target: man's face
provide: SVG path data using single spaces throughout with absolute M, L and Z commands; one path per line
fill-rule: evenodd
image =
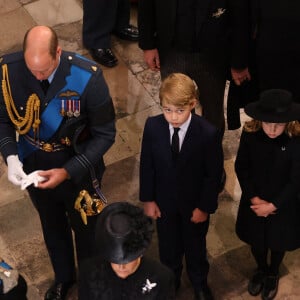
M 25 52 L 25 61 L 27 66 L 30 71 L 35 77 L 38 80 L 44 80 L 48 78 L 56 68 L 58 66 L 60 54 L 61 54 L 61 50 L 62 49 L 58 48 L 56 53 L 56 57 L 54 58 L 52 57 L 48 51 L 43 52 L 38 54 L 31 55 L 30 51 Z

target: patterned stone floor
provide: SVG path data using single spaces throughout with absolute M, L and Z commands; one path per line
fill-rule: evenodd
M 160 82 L 159 74 L 148 70 L 143 62 L 142 53 L 136 44 L 119 40 L 113 37 L 113 48 L 120 61 L 117 67 L 110 69 L 103 68 L 104 75 L 108 83 L 117 113 L 117 134 L 116 141 L 105 157 L 107 168 L 103 181 L 103 190 L 110 202 L 125 200 L 138 204 L 138 176 L 140 143 L 144 123 L 147 117 L 160 112 L 157 93 Z M 225 166 L 228 178 L 224 192 L 220 194 L 218 211 L 212 217 L 208 238 L 208 250 L 211 266 L 209 282 L 216 300 L 258 299 L 261 297 L 251 297 L 247 292 L 247 280 L 255 266 L 248 247 L 237 238 L 234 232 L 235 219 L 240 192 L 233 169 L 233 165 L 240 134 L 240 130 L 226 131 L 224 140 Z M 26 193 L 16 188 L 7 181 L 6 167 L 0 158 L 0 255 L 23 274 L 29 285 L 28 300 L 40 300 L 53 279 L 53 274 L 43 240 L 38 216 Z M 25 31 L 33 25 L 42 24 L 53 26 L 58 33 L 62 47 L 66 50 L 75 51 L 88 56 L 87 50 L 83 48 L 81 40 L 82 14 L 82 5 L 80 0 L 0 0 L 0 55 L 20 49 Z M 292 300 L 300 299 L 300 277 L 299 250 L 286 254 L 282 269 L 277 299 Z M 188 300 L 193 299 L 190 283 L 184 273 L 181 290 L 178 296 L 178 300 Z M 147 254 L 157 257 L 157 242 L 155 238 Z M 136 7 L 132 6 L 132 22 L 136 24 Z M 68 299 L 77 299 L 75 286 Z

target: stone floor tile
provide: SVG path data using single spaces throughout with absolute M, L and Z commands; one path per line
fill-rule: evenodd
M 41 229 L 39 219 L 34 207 L 31 202 L 31 201 L 27 195 L 21 199 L 14 201 L 5 205 L 1 205 L 0 216 L 1 223 L 0 230 L 0 235 L 5 241 L 8 246 L 12 248 L 21 243 L 32 239 L 32 237 L 37 236 L 42 237 Z
M 27 194 L 26 190 L 22 192 L 20 188 L 16 188 L 13 184 L 8 181 L 7 176 L 7 169 L 5 165 L 2 165 L 1 169 L 5 171 L 3 173 L 0 177 L 0 186 L 6 187 L 1 190 L 0 208 L 3 206 L 12 204 L 14 202 L 24 198 Z
M 140 144 L 143 132 L 144 124 L 148 116 L 154 115 L 159 113 L 160 109 L 156 106 L 149 107 L 150 108 L 137 113 L 135 115 L 131 115 L 121 119 L 117 120 L 116 124 L 117 132 L 116 136 L 116 140 L 105 156 L 105 161 L 107 165 L 117 161 L 121 160 L 130 156 L 135 155 L 140 152 Z
M 153 100 L 151 96 L 146 93 L 144 87 L 140 82 L 128 69 L 124 64 L 125 63 L 120 62 L 116 68 L 110 69 L 104 69 L 104 75 L 108 83 L 109 88 L 111 96 L 114 102 L 117 119 L 131 115 L 144 110 L 156 104 Z M 121 80 L 111 80 L 117 76 Z
M 111 203 L 119 201 L 127 201 L 133 204 L 138 205 L 142 204 L 138 202 L 138 181 L 139 165 L 137 156 L 133 155 L 129 157 L 124 159 L 123 159 L 108 166 L 104 174 L 102 182 L 102 189 L 108 200 L 110 204 Z
M 24 7 L 20 7 L 15 10 L 11 11 L 6 14 L 0 14 L 1 21 L 0 32 L 1 41 L 0 48 L 0 55 L 4 54 L 8 51 L 16 51 L 21 49 L 24 36 L 25 32 L 30 28 L 36 24 L 31 16 L 27 12 Z
M 35 21 L 38 24 L 42 25 L 55 26 L 61 24 L 72 23 L 82 19 L 82 9 L 76 0 L 40 0 L 28 4 L 24 6 L 25 8 Z
M 82 21 L 80 20 L 81 21 L 74 22 L 70 24 L 68 23 L 61 26 L 59 26 L 55 27 L 55 29 L 59 38 L 60 44 L 63 50 L 74 52 L 84 55 L 87 54 L 87 50 L 83 49 L 82 44 L 81 34 L 82 30 Z
M 17 9 L 18 7 L 19 9 L 21 5 L 20 5 L 19 1 L 15 0 L 1 0 L 0 5 L 0 16 L 7 14 L 7 13 Z

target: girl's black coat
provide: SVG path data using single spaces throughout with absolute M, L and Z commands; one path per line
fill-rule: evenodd
M 235 168 L 242 192 L 236 225 L 236 232 L 240 239 L 249 244 L 257 247 L 266 246 L 273 250 L 283 251 L 297 249 L 300 245 L 300 201 L 299 197 L 300 181 L 300 138 L 289 138 L 285 133 L 275 139 L 271 139 L 261 130 L 255 133 L 242 133 L 240 144 L 235 164 Z M 257 216 L 250 208 L 251 203 L 250 198 L 257 196 L 272 203 L 278 208 L 275 214 L 271 215 L 266 218 Z

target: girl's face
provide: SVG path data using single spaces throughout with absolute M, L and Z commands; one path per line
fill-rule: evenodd
M 127 277 L 135 272 L 138 268 L 140 264 L 141 258 L 141 257 L 138 258 L 126 264 L 117 264 L 111 263 L 111 266 L 113 270 L 116 274 L 119 277 L 123 279 L 127 278 Z
M 286 127 L 287 123 L 274 123 L 262 122 L 262 128 L 265 133 L 268 137 L 272 139 L 276 138 L 281 135 L 284 131 Z
M 175 106 L 170 104 L 165 104 L 162 106 L 162 110 L 165 118 L 169 124 L 170 124 L 175 128 L 179 127 L 188 120 L 189 117 L 192 109 L 195 108 L 196 104 L 196 99 L 189 104 L 182 107 Z

